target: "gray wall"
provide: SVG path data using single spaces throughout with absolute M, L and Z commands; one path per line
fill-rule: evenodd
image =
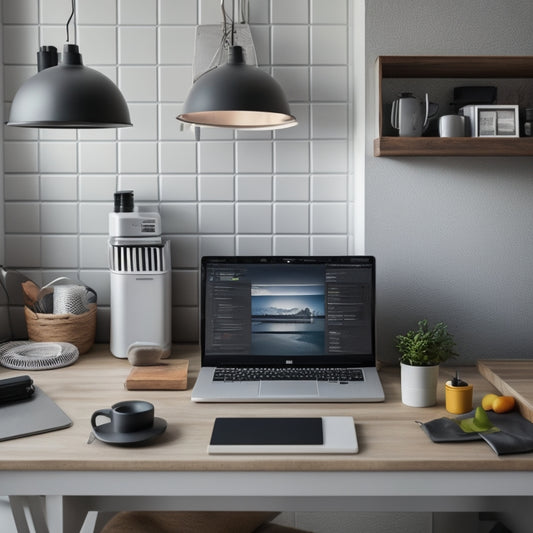
M 392 343 L 395 335 L 416 326 L 417 320 L 445 321 L 456 338 L 461 364 L 472 363 L 478 358 L 531 357 L 533 349 L 533 170 L 531 157 L 426 157 L 374 158 L 372 152 L 372 141 L 375 136 L 374 62 L 378 55 L 533 55 L 532 27 L 533 3 L 526 0 L 472 0 L 465 2 L 450 0 L 366 0 L 367 122 L 366 195 L 366 252 L 377 256 L 378 272 L 378 357 L 393 362 L 398 358 Z M 414 89 L 420 97 L 426 88 L 420 80 Z

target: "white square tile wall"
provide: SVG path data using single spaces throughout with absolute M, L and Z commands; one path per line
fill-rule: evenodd
M 127 99 L 134 127 L 128 129 L 91 131 L 4 129 L 4 191 L 5 265 L 31 273 L 39 283 L 61 274 L 79 277 L 98 292 L 100 310 L 97 339 L 106 342 L 109 334 L 109 276 L 107 262 L 107 216 L 113 205 L 113 193 L 118 189 L 134 189 L 136 203 L 160 209 L 165 235 L 171 239 L 173 276 L 173 338 L 177 343 L 198 341 L 198 285 L 201 254 L 347 254 L 353 250 L 349 211 L 353 199 L 348 197 L 352 178 L 350 166 L 350 0 L 249 0 L 249 21 L 260 66 L 282 84 L 299 124 L 293 128 L 271 132 L 237 132 L 225 129 L 203 129 L 200 142 L 176 121 L 191 84 L 196 24 L 221 24 L 220 0 L 78 0 L 78 40 L 84 63 L 116 81 Z M 61 51 L 65 38 L 64 25 L 70 13 L 70 0 L 3 0 L 3 67 L 4 107 L 6 114 L 19 84 L 36 72 L 36 52 L 39 44 L 55 45 Z

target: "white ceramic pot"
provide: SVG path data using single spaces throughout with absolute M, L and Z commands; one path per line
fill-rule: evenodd
M 413 407 L 428 407 L 436 404 L 436 400 L 439 371 L 439 365 L 427 366 L 412 366 L 401 363 L 401 382 L 402 402 L 406 405 Z

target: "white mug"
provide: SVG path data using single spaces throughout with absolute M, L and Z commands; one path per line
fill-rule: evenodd
M 439 122 L 439 133 L 440 137 L 465 137 L 465 117 L 460 115 L 445 115 L 440 117 Z

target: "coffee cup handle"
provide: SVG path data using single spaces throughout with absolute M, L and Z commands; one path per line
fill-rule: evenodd
M 98 427 L 95 422 L 98 416 L 103 416 L 107 418 L 111 421 L 112 419 L 112 409 L 99 409 L 92 414 L 91 419 L 91 426 L 94 428 Z

